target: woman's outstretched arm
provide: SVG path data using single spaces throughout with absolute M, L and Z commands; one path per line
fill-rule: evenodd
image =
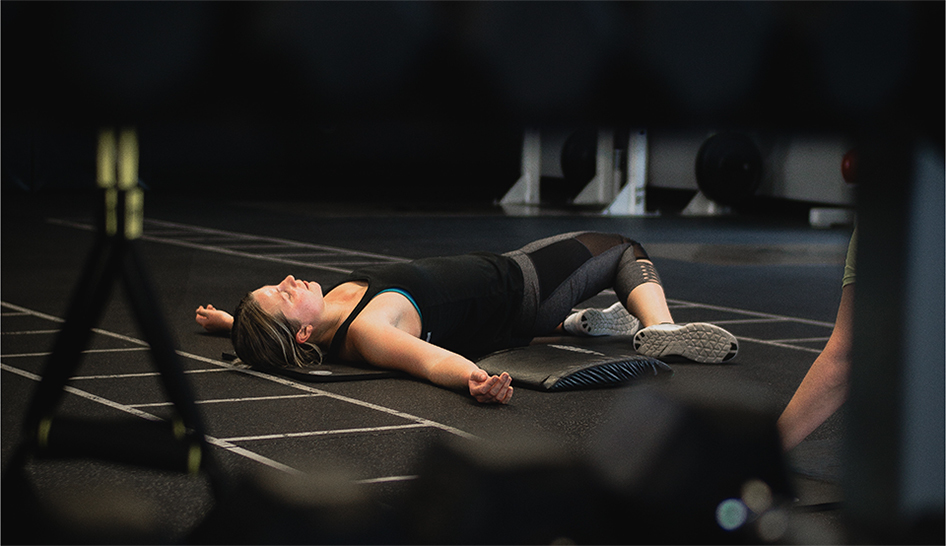
M 209 332 L 214 333 L 228 333 L 232 329 L 233 321 L 233 317 L 225 311 L 219 310 L 209 303 L 207 306 L 199 306 L 196 311 L 196 322 L 203 327 Z
M 401 370 L 442 387 L 457 390 L 467 390 L 475 400 L 485 403 L 508 403 L 513 393 L 510 376 L 506 373 L 491 376 L 471 361 L 455 353 L 424 341 L 391 325 L 382 322 L 356 321 L 349 330 L 348 337 L 360 359 L 376 366 Z

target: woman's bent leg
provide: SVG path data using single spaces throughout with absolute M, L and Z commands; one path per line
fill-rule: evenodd
M 571 311 L 574 306 L 613 286 L 622 304 L 633 305 L 632 313 L 642 313 L 649 320 L 665 320 L 670 318 L 662 290 L 636 290 L 642 286 L 653 285 L 659 288 L 659 279 L 642 246 L 637 242 L 620 235 L 589 232 L 575 232 L 540 240 L 508 254 L 519 262 L 523 270 L 527 293 L 524 308 L 534 308 L 534 318 L 531 327 L 531 336 L 551 333 Z
M 701 362 L 718 362 L 731 360 L 738 352 L 738 343 L 734 336 L 720 327 L 706 323 L 674 324 L 670 313 L 659 277 L 642 246 L 638 243 L 619 235 L 584 232 L 576 232 L 538 241 L 509 254 L 522 266 L 526 289 L 524 308 L 529 319 L 523 328 L 531 337 L 552 333 L 568 315 L 573 307 L 609 287 L 613 287 L 620 302 L 624 303 L 628 311 L 642 321 L 643 327 L 634 336 L 634 346 L 639 353 L 654 357 L 679 356 Z M 604 311 L 596 310 L 587 312 L 602 314 L 621 310 L 613 308 Z

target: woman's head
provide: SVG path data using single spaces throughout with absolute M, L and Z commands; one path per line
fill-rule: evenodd
M 235 310 L 231 338 L 237 354 L 244 362 L 256 366 L 269 365 L 286 368 L 299 368 L 321 363 L 322 351 L 310 338 L 314 324 L 324 306 L 321 297 L 321 289 L 317 284 L 297 281 L 290 276 L 278 285 L 265 286 L 246 295 Z

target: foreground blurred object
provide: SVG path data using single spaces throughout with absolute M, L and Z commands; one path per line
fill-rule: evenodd
M 142 232 L 142 193 L 138 185 L 138 141 L 134 129 L 126 129 L 117 134 L 108 128 L 100 133 L 97 161 L 99 189 L 102 199 L 96 240 L 72 296 L 65 318 L 27 411 L 22 440 L 4 471 L 3 498 L 22 498 L 24 502 L 4 502 L 5 538 L 15 537 L 15 541 L 30 541 L 36 527 L 50 531 L 42 520 L 46 512 L 28 502 L 33 497 L 27 466 L 35 460 L 95 460 L 195 475 L 204 470 L 215 487 L 222 487 L 205 434 L 203 422 L 151 285 L 136 243 Z M 58 415 L 66 391 L 92 396 L 67 384 L 79 368 L 94 328 L 101 320 L 113 289 L 123 283 L 136 319 L 147 341 L 161 382 L 173 412 L 167 420 L 143 411 L 129 410 L 121 418 L 80 418 Z M 74 531 L 91 542 L 113 540 L 155 540 L 147 535 L 152 524 L 145 518 L 130 515 L 127 522 L 117 520 L 116 526 L 109 526 L 102 516 L 114 493 L 107 488 L 85 497 L 76 494 L 79 510 L 55 510 L 72 520 L 87 507 L 91 521 L 75 524 Z M 67 533 L 39 539 L 66 542 L 78 540 Z
M 789 512 L 792 493 L 782 459 L 773 412 L 730 393 L 712 398 L 647 386 L 628 389 L 596 431 L 594 443 L 576 453 L 549 438 L 516 436 L 496 439 L 488 444 L 464 441 L 438 445 L 427 454 L 409 507 L 410 539 L 423 543 L 722 543 L 731 544 L 785 541 L 789 534 Z

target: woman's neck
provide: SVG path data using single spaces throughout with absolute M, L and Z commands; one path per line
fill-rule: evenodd
M 324 320 L 321 321 L 314 338 L 319 346 L 328 349 L 338 329 L 351 314 L 363 297 L 367 289 L 367 283 L 361 282 L 347 282 L 332 289 L 324 298 L 325 305 L 324 314 Z

